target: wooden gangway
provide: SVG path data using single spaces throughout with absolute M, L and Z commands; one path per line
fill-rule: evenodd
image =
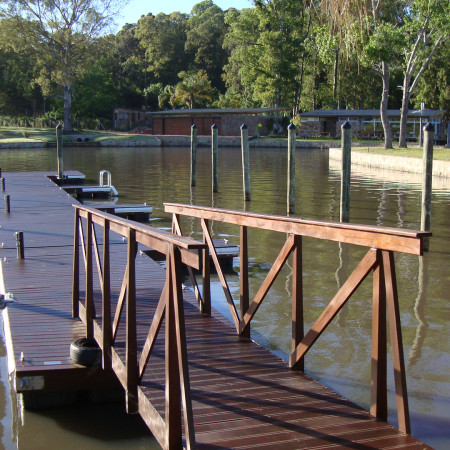
M 86 369 L 71 363 L 68 357 L 70 342 L 82 335 L 93 336 L 103 349 L 102 363 L 105 374 L 115 373 L 125 391 L 128 413 L 139 413 L 163 448 L 386 448 L 428 448 L 408 435 L 409 423 L 392 250 L 421 254 L 423 238 L 430 233 L 308 221 L 186 205 L 166 204 L 166 210 L 174 214 L 174 234 L 139 224 L 75 203 L 75 224 L 70 197 L 65 197 L 40 173 L 7 178 L 7 189 L 13 196 L 12 209 L 0 231 L 9 258 L 3 268 L 6 291 L 12 291 L 16 301 L 4 309 L 8 338 L 8 354 L 15 367 L 16 389 L 58 390 L 80 388 L 69 373 L 83 374 Z M 337 312 L 367 275 L 373 271 L 373 280 L 372 415 L 302 373 L 303 356 Z M 366 255 L 309 332 L 303 334 L 301 277 L 302 270 L 301 245 L 302 235 L 348 242 L 370 247 Z M 252 319 L 279 270 L 291 253 L 293 257 L 293 325 L 291 366 L 248 338 Z M 250 303 L 246 265 L 247 257 L 247 230 L 254 227 L 274 227 L 276 232 L 288 233 L 287 240 L 255 299 Z M 239 314 L 229 293 L 225 275 L 219 265 L 209 227 L 211 220 L 223 220 L 240 226 L 241 297 Z M 386 423 L 386 308 L 390 319 L 391 341 L 394 345 L 399 422 L 403 432 Z M 211 309 L 208 254 L 211 253 L 234 318 L 234 325 Z M 180 216 L 184 214 L 200 218 L 205 237 L 201 242 L 181 236 Z M 15 260 L 11 232 L 22 228 L 24 232 L 26 251 L 25 260 Z M 193 279 L 194 291 L 183 288 L 180 265 L 200 270 L 199 286 Z M 166 257 L 165 268 L 141 253 L 149 249 Z M 27 374 L 42 378 L 42 385 L 32 387 Z M 27 186 L 30 197 L 21 197 Z

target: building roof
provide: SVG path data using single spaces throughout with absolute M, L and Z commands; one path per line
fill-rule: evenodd
M 341 117 L 345 118 L 356 117 L 380 117 L 380 109 L 368 109 L 366 110 L 316 110 L 300 113 L 301 117 L 335 118 Z M 417 117 L 436 117 L 443 116 L 446 110 L 413 110 L 409 109 L 408 116 Z M 400 117 L 401 112 L 398 108 L 394 110 L 388 110 L 386 114 L 390 117 Z
M 270 113 L 288 111 L 290 107 L 281 107 L 275 108 L 232 108 L 228 109 L 220 108 L 192 109 L 180 109 L 161 111 L 147 111 L 146 114 L 154 117 L 157 116 L 210 116 L 233 115 L 252 115 Z

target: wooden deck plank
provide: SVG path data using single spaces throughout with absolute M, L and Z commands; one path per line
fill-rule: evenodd
M 391 425 L 377 421 L 366 412 L 306 375 L 290 370 L 285 362 L 250 340 L 236 336 L 233 326 L 216 312 L 210 317 L 198 313 L 193 292 L 184 290 L 188 362 L 197 444 L 198 448 L 361 448 L 428 448 L 411 437 L 403 435 Z M 11 196 L 12 213 L 3 215 L 0 242 L 5 244 L 0 250 L 4 277 L 6 290 L 13 292 L 15 300 L 3 313 L 11 340 L 7 351 L 15 364 L 16 378 L 44 375 L 49 390 L 75 389 L 89 385 L 88 370 L 71 363 L 69 355 L 70 343 L 85 333 L 84 324 L 72 318 L 71 301 L 73 227 L 73 198 L 52 183 L 44 173 L 5 174 L 7 191 Z M 165 281 L 165 273 L 160 265 L 146 257 L 136 257 L 136 294 L 138 351 L 141 352 Z M 164 371 L 164 327 L 163 323 L 139 390 L 151 399 L 155 408 L 164 417 L 165 412 Z M 125 271 L 127 245 L 111 232 L 111 263 L 112 309 L 114 313 Z M 119 326 L 115 349 L 120 358 L 125 361 L 125 323 L 122 317 Z M 24 231 L 25 260 L 16 260 L 14 231 Z M 97 273 L 94 271 L 94 301 L 97 313 L 97 323 L 101 323 L 101 296 Z M 84 291 L 83 275 L 80 281 L 81 299 Z M 92 385 L 102 384 L 98 374 Z

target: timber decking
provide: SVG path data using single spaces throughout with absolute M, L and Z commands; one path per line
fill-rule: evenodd
M 233 326 L 215 312 L 211 318 L 198 312 L 193 292 L 184 290 L 187 346 L 196 443 L 198 448 L 269 448 L 273 449 L 326 448 L 357 448 L 362 449 L 385 448 L 427 448 L 423 443 L 401 433 L 391 425 L 376 420 L 363 410 L 304 374 L 289 369 L 286 363 L 252 341 L 236 336 Z M 5 291 L 12 291 L 16 301 L 8 306 L 3 314 L 6 331 L 8 356 L 15 367 L 18 390 L 34 387 L 25 382 L 30 375 L 44 377 L 44 385 L 35 389 L 53 390 L 76 389 L 91 385 L 92 370 L 71 364 L 69 357 L 69 343 L 84 334 L 84 325 L 71 317 L 72 256 L 73 248 L 73 199 L 47 179 L 44 173 L 6 174 L 6 191 L 11 197 L 11 214 L 2 213 L 0 239 L 4 244 L 2 251 Z M 136 259 L 136 290 L 138 351 L 142 348 L 165 281 L 165 272 L 158 264 L 144 256 Z M 161 329 L 138 391 L 141 415 L 147 423 L 150 417 L 145 413 L 149 399 L 161 415 L 165 416 L 164 367 L 164 333 Z M 118 297 L 125 268 L 126 245 L 119 238 L 111 246 L 111 279 L 113 298 Z M 125 320 L 122 316 L 114 348 L 125 361 Z M 15 231 L 24 231 L 25 260 L 16 260 Z M 101 295 L 97 282 L 94 286 L 97 321 L 101 323 Z

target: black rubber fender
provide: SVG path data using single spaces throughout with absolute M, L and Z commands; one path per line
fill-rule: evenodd
M 89 339 L 84 337 L 76 340 L 71 343 L 70 348 L 70 357 L 74 363 L 88 367 L 99 366 L 101 365 L 102 352 L 97 343 L 94 339 Z

